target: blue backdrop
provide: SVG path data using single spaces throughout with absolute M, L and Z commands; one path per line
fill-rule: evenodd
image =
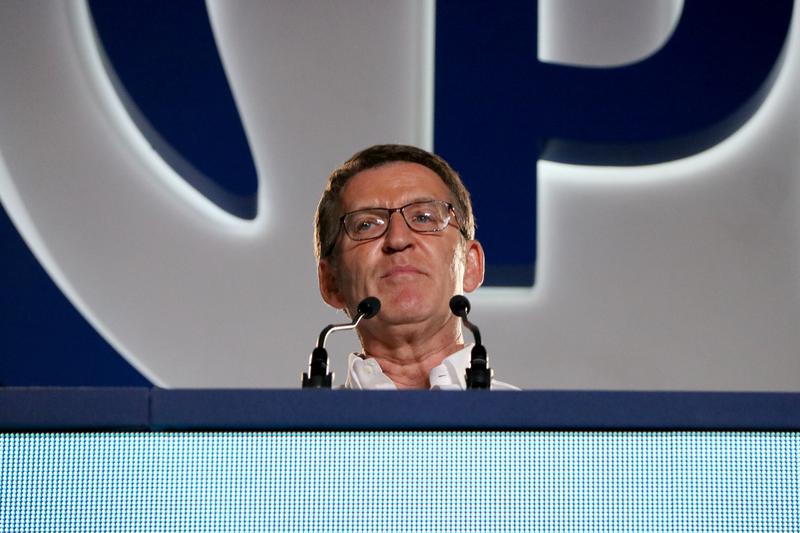
M 434 148 L 459 170 L 472 193 L 482 241 L 488 257 L 487 285 L 528 286 L 535 282 L 536 240 L 536 162 L 540 158 L 573 163 L 627 165 L 660 162 L 699 152 L 734 132 L 753 112 L 785 42 L 793 0 L 775 0 L 763 5 L 742 0 L 687 2 L 674 35 L 662 49 L 642 62 L 620 68 L 590 69 L 537 62 L 537 2 L 506 2 L 490 5 L 480 1 L 441 0 L 437 2 L 436 29 Z M 241 123 L 215 46 L 204 2 L 191 0 L 168 2 L 127 0 L 114 2 L 90 1 L 99 37 L 121 93 L 125 95 L 133 116 L 156 148 L 197 189 L 232 214 L 248 219 L 255 216 L 258 181 Z M 0 218 L 0 238 L 5 276 L 0 293 L 0 303 L 5 311 L 0 331 L 4 340 L 4 355 L 0 360 L 0 383 L 4 385 L 137 385 L 148 384 L 91 328 L 46 275 L 4 213 Z

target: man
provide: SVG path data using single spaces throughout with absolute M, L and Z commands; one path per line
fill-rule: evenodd
M 346 388 L 383 389 L 465 389 L 464 373 L 470 362 L 470 346 L 464 347 L 460 320 L 449 310 L 449 300 L 454 295 L 474 291 L 482 284 L 484 273 L 484 252 L 479 242 L 474 239 L 475 225 L 468 193 L 458 175 L 442 158 L 415 147 L 398 145 L 377 145 L 357 153 L 330 175 L 315 216 L 315 239 L 320 291 L 325 302 L 353 317 L 357 304 L 367 296 L 375 296 L 382 302 L 378 316 L 361 322 L 358 332 L 364 353 L 350 355 Z M 492 389 L 516 389 L 509 385 L 493 380 Z

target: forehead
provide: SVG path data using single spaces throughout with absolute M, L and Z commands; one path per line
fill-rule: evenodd
M 450 190 L 437 173 L 422 165 L 409 162 L 393 162 L 378 167 L 365 170 L 356 174 L 348 180 L 344 187 L 340 198 L 343 211 L 350 211 L 370 207 L 398 207 L 414 201 L 428 199 L 451 200 Z

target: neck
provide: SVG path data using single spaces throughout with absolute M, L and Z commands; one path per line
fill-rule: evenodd
M 376 359 L 384 373 L 401 389 L 430 389 L 430 371 L 450 355 L 464 347 L 459 320 L 454 317 L 437 329 L 425 332 L 425 328 L 404 326 L 392 327 L 385 331 L 375 333 L 365 331 L 360 333 L 362 346 L 366 356 Z

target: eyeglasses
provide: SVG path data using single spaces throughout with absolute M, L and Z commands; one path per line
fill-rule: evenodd
M 414 202 L 398 208 L 372 208 L 357 210 L 344 214 L 340 219 L 341 226 L 353 241 L 363 241 L 375 239 L 384 235 L 388 230 L 392 213 L 400 212 L 408 227 L 412 230 L 419 233 L 430 233 L 441 232 L 450 224 L 451 220 L 455 220 L 455 225 L 463 234 L 464 232 L 459 224 L 453 204 L 440 200 Z

